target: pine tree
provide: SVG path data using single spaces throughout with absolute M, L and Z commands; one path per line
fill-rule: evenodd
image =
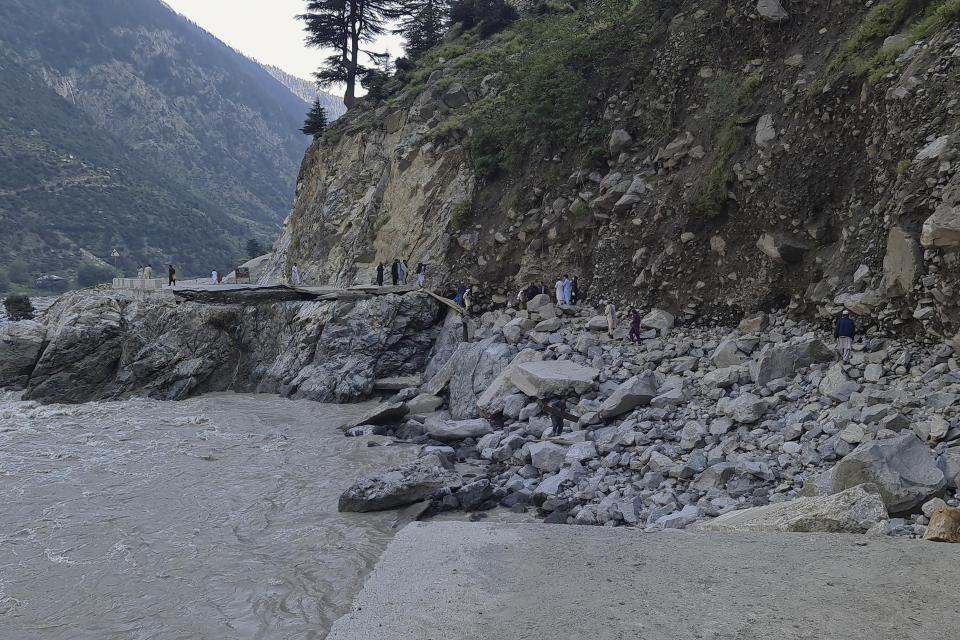
M 320 69 L 314 74 L 321 88 L 340 83 L 345 85 L 344 103 L 348 110 L 356 104 L 356 81 L 365 74 L 366 68 L 360 63 L 362 58 L 376 61 L 380 54 L 362 49 L 361 45 L 371 42 L 386 31 L 386 20 L 396 16 L 397 0 L 307 0 L 307 13 L 296 16 L 304 21 L 308 45 L 324 49 L 333 49 L 335 53 L 327 57 Z
M 311 109 L 308 113 L 304 125 L 301 130 L 304 134 L 311 135 L 316 139 L 322 134 L 328 124 L 325 110 L 320 103 L 319 99 L 316 99 Z
M 443 40 L 445 22 L 448 6 L 447 0 L 401 0 L 397 11 L 398 27 L 394 32 L 403 36 L 406 42 L 405 53 L 411 60 L 415 60 L 427 50 L 439 44 Z

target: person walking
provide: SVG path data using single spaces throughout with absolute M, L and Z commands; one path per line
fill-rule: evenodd
M 579 286 L 578 281 L 578 277 L 574 275 L 572 282 L 571 290 L 572 298 L 572 304 L 577 305 L 580 298 Z
M 841 316 L 836 323 L 834 330 L 834 336 L 837 341 L 836 347 L 840 354 L 843 361 L 846 362 L 850 359 L 853 341 L 856 333 L 856 328 L 854 323 L 851 318 L 848 310 L 844 310 Z
M 559 437 L 562 433 L 564 420 L 562 415 L 566 410 L 566 402 L 562 396 L 557 395 L 550 401 L 548 406 L 555 411 L 551 413 L 552 431 L 552 437 Z
M 143 279 L 144 277 L 144 269 L 143 265 L 138 265 L 137 272 L 137 278 L 139 279 Z
M 629 340 L 640 344 L 640 330 L 641 316 L 638 310 L 633 310 L 632 313 L 631 325 L 629 335 Z
M 291 269 L 291 281 L 294 286 L 300 286 L 301 280 L 298 266 L 295 262 Z
M 379 262 L 376 269 L 376 282 L 378 286 L 383 286 L 384 268 L 384 264 L 381 262 Z
M 469 315 L 471 303 L 471 294 L 470 296 L 471 289 L 467 288 L 464 293 L 462 298 L 463 302 L 464 309 Z
M 522 289 L 518 292 L 517 297 L 518 309 L 522 310 L 526 310 L 527 294 L 527 289 Z
M 419 262 L 416 268 L 416 272 L 418 277 L 418 284 L 420 288 L 424 287 L 426 270 L 426 266 L 423 262 Z
M 401 284 L 405 286 L 407 284 L 408 274 L 408 269 L 407 260 L 402 260 L 399 266 L 400 278 Z
M 148 263 L 148 265 L 144 268 L 143 275 L 144 279 L 152 279 L 153 274 L 152 270 L 152 266 Z
M 391 267 L 391 271 L 392 283 L 394 287 L 398 285 L 399 277 L 399 260 L 395 259 L 395 260 Z
M 168 264 L 168 286 L 175 286 L 177 278 L 175 269 L 172 264 Z
M 564 304 L 564 279 L 562 278 L 556 282 L 555 287 L 555 296 L 557 304 Z
M 216 270 L 212 270 L 211 273 L 211 281 L 214 285 L 218 283 L 218 271 Z
M 572 300 L 572 282 L 565 273 L 563 277 L 563 281 L 564 285 L 563 288 L 564 302 L 566 305 L 570 305 Z
M 604 309 L 604 314 L 607 320 L 608 330 L 608 335 L 611 339 L 614 337 L 614 333 L 616 322 L 615 308 L 612 302 L 608 302 Z

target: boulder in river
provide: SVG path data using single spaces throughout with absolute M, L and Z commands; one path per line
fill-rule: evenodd
M 430 498 L 439 490 L 446 488 L 456 489 L 462 485 L 461 477 L 455 472 L 445 468 L 443 462 L 435 452 L 418 459 L 369 478 L 360 478 L 340 496 L 337 509 L 342 512 L 368 512 L 395 508 Z

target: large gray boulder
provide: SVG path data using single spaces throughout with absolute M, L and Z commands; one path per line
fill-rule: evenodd
M 494 431 L 493 427 L 487 419 L 480 418 L 464 420 L 445 420 L 438 418 L 429 418 L 425 424 L 426 433 L 434 439 L 446 442 L 463 440 L 467 438 L 479 438 Z
M 860 484 L 869 483 L 877 487 L 887 509 L 891 513 L 905 512 L 918 506 L 928 498 L 941 491 L 945 485 L 945 478 L 931 449 L 910 431 L 893 438 L 871 441 L 860 445 L 829 470 L 823 473 L 814 480 L 811 487 L 804 486 L 804 493 L 821 494 L 837 493 Z
M 554 473 L 560 470 L 564 463 L 568 447 L 551 442 L 535 442 L 527 445 L 531 460 L 533 466 L 541 471 L 549 473 Z
M 26 384 L 40 356 L 46 333 L 45 326 L 33 320 L 23 320 L 0 327 L 0 388 L 5 387 L 12 390 L 22 389 Z
M 531 349 L 525 349 L 516 355 L 507 367 L 500 372 L 497 376 L 480 394 L 476 403 L 477 410 L 481 416 L 491 417 L 504 411 L 507 398 L 515 392 L 516 388 L 511 381 L 511 377 L 516 369 L 522 364 L 542 360 L 542 352 Z
M 942 203 L 923 224 L 920 242 L 924 247 L 953 247 L 960 246 L 960 206 L 950 206 Z
M 523 363 L 511 372 L 510 380 L 518 389 L 527 395 L 533 397 L 543 398 L 555 393 L 565 393 L 572 392 L 582 394 L 593 387 L 595 378 L 600 374 L 598 369 L 583 366 L 568 360 L 551 360 L 545 361 Z
M 852 394 L 859 391 L 861 387 L 859 383 L 849 378 L 841 363 L 837 362 L 831 367 L 821 381 L 819 385 L 819 391 L 826 396 L 838 402 L 847 402 Z
M 774 23 L 778 23 L 783 22 L 789 19 L 789 14 L 784 8 L 778 0 L 758 0 L 756 7 L 757 13 L 763 20 Z
M 466 419 L 478 417 L 477 406 L 478 396 L 488 389 L 497 377 L 508 365 L 516 353 L 516 347 L 503 342 L 498 334 L 476 343 L 460 343 L 439 370 L 423 385 L 422 391 L 437 396 L 445 387 L 449 386 L 449 405 L 451 416 L 457 419 Z
M 723 410 L 724 414 L 736 423 L 745 424 L 752 424 L 757 422 L 769 408 L 767 401 L 751 393 L 744 393 L 736 398 L 725 403 Z
M 439 456 L 435 452 L 414 461 L 404 464 L 373 477 L 359 479 L 340 496 L 337 509 L 342 512 L 364 512 L 391 509 L 430 498 L 439 490 L 445 488 L 457 489 L 463 484 L 460 475 L 446 468 Z
M 698 526 L 699 530 L 727 532 L 816 532 L 839 533 L 863 533 L 876 523 L 889 517 L 881 496 L 870 485 L 858 485 L 833 495 L 814 497 L 803 497 L 795 500 L 729 512 Z
M 618 416 L 630 411 L 639 406 L 646 406 L 658 393 L 658 383 L 655 374 L 651 371 L 647 371 L 637 376 L 634 376 L 617 387 L 613 394 L 603 403 L 600 412 L 602 418 L 609 418 Z
M 642 318 L 640 323 L 643 328 L 654 329 L 661 331 L 665 331 L 673 327 L 675 319 L 671 313 L 661 309 L 653 309 Z
M 887 246 L 883 262 L 883 290 L 888 297 L 897 297 L 905 295 L 912 290 L 917 277 L 922 274 L 923 268 L 922 251 L 916 239 L 900 227 L 892 227 L 888 233 Z
M 793 376 L 800 369 L 816 363 L 831 362 L 836 354 L 822 340 L 814 339 L 796 343 L 766 347 L 761 353 L 757 361 L 754 377 L 757 386 L 763 386 L 776 379 Z

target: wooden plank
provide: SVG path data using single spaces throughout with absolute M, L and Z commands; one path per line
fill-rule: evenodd
M 467 316 L 466 310 L 462 307 L 452 300 L 442 297 L 427 289 L 420 289 L 420 291 L 425 293 L 442 303 L 454 310 L 463 316 Z

